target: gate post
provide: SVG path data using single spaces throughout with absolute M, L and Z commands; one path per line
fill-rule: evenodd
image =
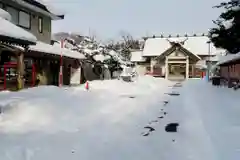
M 189 77 L 189 57 L 187 55 L 186 60 L 186 81 Z
M 165 62 L 165 79 L 168 79 L 169 70 L 168 67 L 168 57 L 166 57 Z
M 23 52 L 19 52 L 17 55 L 17 89 L 19 90 L 24 88 L 24 56 Z

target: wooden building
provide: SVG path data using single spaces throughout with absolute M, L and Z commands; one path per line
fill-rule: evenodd
M 32 87 L 36 85 L 59 85 L 59 78 L 60 62 L 63 61 L 63 85 L 75 84 L 79 84 L 81 80 L 81 61 L 86 58 L 81 53 L 65 49 L 61 49 L 61 45 L 51 45 L 51 26 L 52 20 L 59 20 L 64 18 L 64 15 L 57 15 L 46 5 L 34 0 L 29 1 L 25 0 L 14 1 L 4 0 L 0 0 L 0 74 L 0 89 L 16 89 L 16 83 L 17 85 L 17 90 L 25 87 Z M 71 79 L 75 76 L 75 80 Z
M 143 73 L 149 73 L 155 76 L 165 77 L 167 79 L 187 79 L 193 77 L 201 77 L 203 71 L 206 71 L 207 67 L 207 61 L 218 54 L 225 51 L 218 49 L 216 49 L 213 45 L 208 43 L 209 40 L 207 36 L 201 35 L 186 36 L 188 35 L 181 37 L 182 36 L 172 37 L 173 36 L 165 37 L 158 37 L 146 38 L 144 46 L 142 51 L 136 51 L 132 53 L 131 61 L 135 63 L 137 68 L 138 72 Z
M 35 45 L 37 40 L 35 36 L 21 28 L 15 25 L 9 21 L 11 18 L 10 14 L 1 9 L 0 10 L 0 25 L 1 23 L 0 32 L 0 56 L 1 74 L 0 83 L 1 89 L 5 89 L 7 84 L 6 80 L 13 81 L 16 85 L 17 83 L 17 89 L 20 89 L 24 87 L 24 83 L 23 79 L 24 75 L 24 52 L 26 48 L 30 45 Z M 8 73 L 8 68 L 14 68 L 14 73 L 10 71 L 8 75 L 7 71 Z
M 228 81 L 240 81 L 240 53 L 236 53 L 238 54 L 229 54 L 223 57 L 222 60 L 221 60 L 215 65 L 219 66 L 220 70 L 220 76 L 223 78 Z

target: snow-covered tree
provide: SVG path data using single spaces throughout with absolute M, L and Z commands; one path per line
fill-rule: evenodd
M 94 66 L 93 68 L 93 72 L 98 75 L 100 76 L 101 72 L 101 68 L 107 68 L 110 70 L 111 74 L 115 71 L 121 70 L 125 66 L 131 65 L 131 64 L 122 54 L 103 44 L 98 42 L 93 38 L 85 36 L 75 35 L 77 37 L 81 37 L 81 40 L 77 42 L 73 36 L 66 37 L 64 40 L 64 47 L 73 50 L 80 52 L 80 53 L 84 54 L 87 59 L 84 63 L 90 63 Z
M 210 33 L 210 37 L 215 46 L 221 48 L 225 49 L 230 52 L 228 53 L 234 54 L 239 52 L 240 50 L 240 30 L 239 32 L 240 24 L 240 0 L 229 0 L 228 2 L 224 2 L 217 6 L 214 7 L 219 8 L 224 8 L 224 11 L 220 14 L 219 18 L 215 21 L 214 22 L 216 25 L 216 27 L 211 29 L 209 33 Z

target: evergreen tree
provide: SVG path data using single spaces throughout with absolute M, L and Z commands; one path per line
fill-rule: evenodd
M 212 28 L 209 33 L 210 38 L 214 45 L 217 47 L 225 49 L 229 52 L 233 54 L 234 54 L 240 51 L 240 0 L 232 0 L 228 2 L 224 2 L 219 5 L 214 7 L 215 8 L 224 8 L 224 12 L 220 14 L 219 18 L 215 21 L 213 21 L 217 26 L 216 28 Z

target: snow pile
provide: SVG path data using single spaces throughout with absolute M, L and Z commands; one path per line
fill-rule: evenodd
M 34 88 L 17 92 L 0 92 L 0 105 L 2 109 L 0 116 L 0 160 L 16 159 L 21 160 L 53 160 L 51 159 L 64 160 L 69 159 L 76 160 L 80 159 L 87 160 L 143 160 L 147 159 L 156 160 L 184 160 L 188 159 L 199 160 L 238 160 L 240 155 L 239 151 L 240 145 L 239 135 L 240 133 L 239 114 L 240 92 L 227 88 L 215 87 L 201 80 L 189 80 L 183 83 L 183 87 L 174 89 L 174 91 L 179 93 L 179 96 L 168 96 L 164 93 L 174 92 L 167 86 L 173 85 L 173 83 L 163 79 L 155 78 L 148 76 L 144 76 L 138 78 L 134 83 L 127 83 L 119 80 L 99 81 L 94 81 L 90 82 L 90 90 L 86 91 L 83 86 L 68 88 L 46 87 Z M 178 123 L 179 125 L 177 132 L 173 133 L 166 132 L 166 126 L 171 123 Z M 152 128 L 153 132 L 148 136 L 142 136 L 146 131 L 146 127 Z M 166 106 L 162 101 L 167 101 Z
M 71 159 L 97 159 L 101 160 L 112 159 L 141 159 L 146 158 L 152 154 L 153 160 L 158 157 L 159 150 L 155 152 L 154 146 L 150 146 L 151 142 L 143 137 L 141 135 L 143 125 L 149 120 L 150 116 L 156 114 L 160 104 L 154 105 L 155 103 L 164 99 L 164 92 L 168 90 L 168 85 L 166 80 L 149 77 L 141 77 L 131 85 L 122 81 L 117 80 L 107 81 L 96 81 L 90 82 L 90 90 L 86 91 L 83 86 L 71 88 L 44 87 L 34 88 L 17 92 L 6 92 L 0 93 L 0 105 L 2 109 L 0 116 L 0 132 L 1 136 L 0 143 L 0 160 L 16 159 L 20 160 L 31 159 L 38 160 L 42 159 L 49 160 L 56 159 L 60 160 Z
M 167 88 L 170 85 L 174 83 L 161 78 L 154 78 L 151 76 L 140 76 L 136 78 L 134 82 L 130 83 L 124 82 L 121 80 L 113 80 L 95 81 L 89 82 L 90 88 L 94 90 L 100 90 L 104 92 L 107 91 L 107 92 L 111 92 L 118 95 L 132 95 L 134 96 L 141 95 L 141 96 L 150 94 L 154 92 L 155 91 L 159 91 L 160 88 L 163 87 L 162 85 Z M 81 87 L 76 87 L 78 88 L 73 88 L 77 90 L 82 89 L 82 87 Z

